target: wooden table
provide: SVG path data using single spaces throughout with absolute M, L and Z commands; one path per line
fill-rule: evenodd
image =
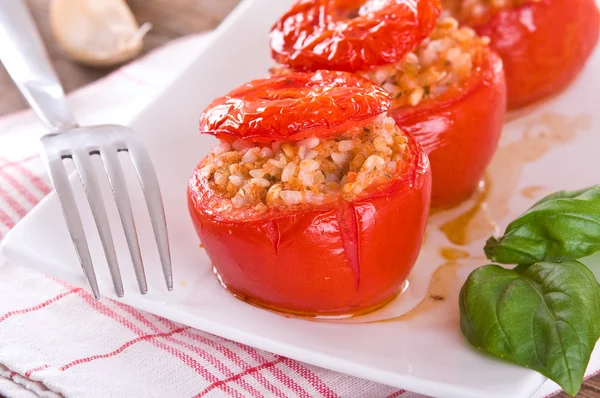
M 215 28 L 220 22 L 235 6 L 240 0 L 127 0 L 139 23 L 148 22 L 153 23 L 153 28 L 145 38 L 144 53 L 178 37 Z M 67 92 L 74 90 L 109 73 L 112 69 L 94 69 L 78 65 L 67 58 L 53 40 L 50 31 L 47 14 L 48 0 L 28 0 L 35 19 L 41 31 L 52 61 Z M 26 108 L 26 104 L 2 67 L 0 67 L 0 116 L 6 114 Z M 600 375 L 585 383 L 578 397 L 583 398 L 600 398 Z M 569 395 L 563 394 L 558 397 L 565 398 Z
M 128 0 L 128 3 L 135 15 L 138 23 L 152 22 L 153 28 L 144 39 L 144 53 L 162 45 L 173 39 L 189 34 L 214 29 L 227 14 L 238 4 L 240 0 Z M 104 76 L 112 71 L 112 69 L 97 69 L 78 65 L 66 57 L 52 37 L 48 17 L 48 8 L 49 0 L 27 0 L 35 20 L 41 33 L 53 64 L 67 93 Z M 28 107 L 2 66 L 0 67 L 0 115 L 8 114 Z

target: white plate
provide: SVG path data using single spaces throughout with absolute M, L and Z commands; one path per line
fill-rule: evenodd
M 222 289 L 212 274 L 209 260 L 201 249 L 187 213 L 186 184 L 192 169 L 215 141 L 197 134 L 197 120 L 202 109 L 215 97 L 250 79 L 264 76 L 271 63 L 267 35 L 272 24 L 293 0 L 246 0 L 221 26 L 198 59 L 131 124 L 143 136 L 155 161 L 163 191 L 168 219 L 175 275 L 175 291 L 167 293 L 159 269 L 150 227 L 141 205 L 135 208 L 151 291 L 145 297 L 138 294 L 121 227 L 113 228 L 124 277 L 126 294 L 122 302 L 176 321 L 259 348 L 334 370 L 413 391 L 439 397 L 530 397 L 546 379 L 536 373 L 483 355 L 466 345 L 459 331 L 456 299 L 459 287 L 472 269 L 485 263 L 482 254 L 483 239 L 490 234 L 488 216 L 502 226 L 541 196 L 553 190 L 577 188 L 598 182 L 593 172 L 599 170 L 600 116 L 595 110 L 600 102 L 600 58 L 598 52 L 575 84 L 558 98 L 507 124 L 496 160 L 489 172 L 491 187 L 487 203 L 478 212 L 470 233 L 483 231 L 479 238 L 464 246 L 452 245 L 439 227 L 472 207 L 471 201 L 450 212 L 435 214 L 429 225 L 424 248 L 410 280 L 409 289 L 387 308 L 352 323 L 333 324 L 288 318 L 253 307 L 234 298 Z M 26 265 L 76 285 L 87 287 L 74 252 L 55 195 L 50 195 L 17 225 L 3 241 L 2 251 L 9 260 Z M 102 294 L 115 299 L 97 234 L 88 207 L 83 207 L 82 211 Z M 431 292 L 444 297 L 443 301 L 428 300 L 409 316 L 400 321 L 364 323 L 368 320 L 389 318 L 406 312 L 417 305 L 427 294 L 429 283 L 440 278 L 445 280 Z M 443 247 L 453 247 L 470 253 L 472 257 L 442 268 L 431 278 L 435 270 L 446 262 L 439 253 Z M 108 207 L 111 224 L 119 226 L 117 212 L 112 204 Z M 78 186 L 76 193 L 79 203 L 86 203 L 82 190 Z M 139 192 L 134 191 L 134 200 L 143 203 Z M 456 225 L 470 224 L 459 220 Z

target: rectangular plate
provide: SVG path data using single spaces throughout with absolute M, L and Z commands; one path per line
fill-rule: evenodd
M 199 113 L 214 98 L 251 79 L 265 76 L 270 65 L 268 38 L 270 26 L 291 4 L 292 0 L 245 0 L 219 28 L 197 60 L 131 124 L 142 135 L 155 161 L 163 191 L 168 219 L 175 275 L 175 291 L 168 294 L 164 286 L 151 231 L 140 192 L 134 189 L 135 215 L 149 278 L 149 295 L 143 296 L 138 293 L 119 219 L 108 189 L 105 197 L 124 279 L 126 295 L 121 301 L 135 307 L 233 340 L 319 366 L 424 394 L 440 397 L 530 397 L 546 379 L 539 374 L 486 356 L 470 348 L 461 336 L 458 324 L 457 292 L 471 270 L 486 263 L 482 253 L 484 239 L 528 207 L 537 199 L 553 190 L 578 188 L 598 182 L 593 172 L 599 170 L 600 116 L 596 110 L 600 100 L 600 58 L 597 52 L 582 75 L 570 89 L 553 100 L 530 109 L 506 124 L 500 149 L 488 173 L 487 200 L 481 204 L 475 199 L 450 211 L 435 214 L 430 220 L 422 253 L 410 277 L 408 290 L 386 308 L 366 317 L 333 323 L 327 323 L 288 318 L 256 308 L 234 298 L 221 287 L 212 273 L 209 259 L 201 249 L 187 213 L 186 194 L 187 179 L 200 159 L 216 141 L 196 133 Z M 62 218 L 56 196 L 52 194 L 23 219 L 2 242 L 2 251 L 9 260 L 26 265 L 75 285 L 87 287 Z M 81 209 L 102 293 L 115 299 L 100 243 L 89 209 L 84 205 Z M 75 184 L 78 203 L 87 203 L 79 183 Z M 467 252 L 468 258 L 452 261 L 444 259 L 458 253 Z M 366 323 L 396 317 L 414 308 L 409 314 L 395 321 Z M 126 167 L 127 177 L 135 179 L 130 167 Z M 443 300 L 423 299 L 432 295 L 441 296 Z

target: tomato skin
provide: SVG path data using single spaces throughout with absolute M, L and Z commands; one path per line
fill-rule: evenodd
M 516 8 L 500 11 L 484 23 L 472 26 L 479 34 L 490 37 L 492 46 L 503 58 L 508 88 L 508 108 L 514 109 L 555 94 L 566 88 L 581 71 L 596 45 L 598 41 L 600 29 L 600 19 L 599 12 L 594 0 L 543 0 L 539 2 L 526 4 Z
M 385 90 L 363 77 L 346 72 L 321 70 L 314 73 L 306 73 L 298 72 L 280 76 L 254 80 L 235 89 L 226 95 L 214 100 L 201 115 L 199 126 L 201 132 L 214 135 L 222 139 L 243 139 L 255 142 L 271 142 L 277 140 L 299 140 L 310 136 L 327 137 L 359 122 L 365 123 L 390 109 L 391 101 L 389 95 Z
M 440 0 L 383 0 L 383 8 L 364 16 L 348 17 L 344 14 L 356 11 L 367 2 L 363 0 L 298 0 L 292 7 L 273 27 L 270 35 L 273 58 L 279 63 L 298 70 L 311 71 L 321 69 L 327 69 L 353 72 L 366 70 L 374 67 L 398 62 L 432 32 L 441 10 Z
M 208 208 L 208 197 L 214 195 L 197 170 L 190 181 L 188 192 L 189 210 L 198 235 L 207 253 L 224 284 L 234 292 L 266 307 L 307 315 L 353 314 L 383 303 L 397 294 L 416 261 L 421 245 L 429 209 L 431 182 L 431 173 L 427 157 L 418 143 L 409 137 L 408 148 L 413 157 L 389 182 L 367 191 L 354 202 L 340 201 L 319 206 L 308 205 L 298 208 L 286 210 L 273 209 L 266 213 L 246 217 L 242 214 L 215 212 L 213 208 Z
M 390 114 L 401 128 L 412 135 L 421 143 L 429 157 L 433 173 L 432 208 L 452 207 L 465 200 L 475 191 L 485 172 L 496 150 L 500 136 L 506 109 L 506 88 L 501 59 L 492 51 L 486 50 L 477 66 L 479 72 L 473 75 L 465 85 L 455 90 L 451 90 L 438 98 L 423 101 L 415 107 L 407 107 L 393 108 Z

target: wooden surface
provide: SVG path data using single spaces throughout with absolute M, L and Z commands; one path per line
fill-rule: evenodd
M 238 4 L 239 0 L 127 0 L 139 24 L 151 21 L 153 28 L 144 39 L 144 47 L 143 52 L 147 52 L 166 43 L 171 40 L 189 34 L 214 29 L 227 14 Z M 49 0 L 27 0 L 34 18 L 41 33 L 53 64 L 67 93 L 109 73 L 112 69 L 97 69 L 82 66 L 72 61 L 63 53 L 58 45 L 53 39 L 50 29 L 48 18 L 48 8 Z M 0 116 L 27 108 L 27 105 L 1 65 L 0 68 Z
M 240 0 L 129 0 L 128 2 L 140 24 L 144 22 L 151 22 L 154 26 L 145 39 L 144 44 L 144 53 L 180 36 L 213 29 L 235 6 Z M 109 73 L 112 69 L 96 69 L 80 66 L 66 57 L 52 38 L 50 31 L 47 14 L 48 0 L 28 0 L 35 20 L 41 32 L 53 63 L 67 92 L 71 91 L 97 79 Z M 0 116 L 8 113 L 27 108 L 26 104 L 2 67 L 0 67 Z M 600 375 L 586 382 L 578 397 L 583 398 L 600 398 Z M 566 398 L 567 394 L 559 396 Z

